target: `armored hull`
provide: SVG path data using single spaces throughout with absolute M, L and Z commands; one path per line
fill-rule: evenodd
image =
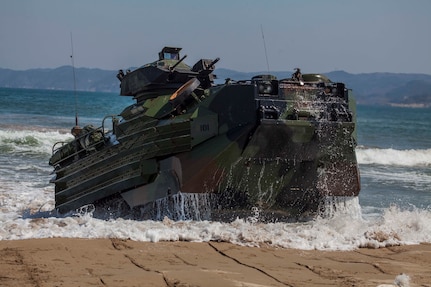
M 341 83 L 333 83 L 323 76 L 310 74 L 281 80 L 269 75 L 261 75 L 245 81 L 228 81 L 220 85 L 212 85 L 214 61 L 204 59 L 192 68 L 179 70 L 159 64 L 145 66 L 136 71 L 121 76 L 122 95 L 133 96 L 136 100 L 135 104 L 126 108 L 117 116 L 103 120 L 102 127 L 78 129 L 75 140 L 54 147 L 50 164 L 55 167 L 55 207 L 62 213 L 74 210 L 89 204 L 98 204 L 112 198 L 122 199 L 130 210 L 138 210 L 141 218 L 179 217 L 172 211 L 184 207 L 184 200 L 178 200 L 181 195 L 192 195 L 188 206 L 196 209 L 189 214 L 192 219 L 201 218 L 202 210 L 212 218 L 220 218 L 227 214 L 235 216 L 257 209 L 271 217 L 284 218 L 297 218 L 302 215 L 316 213 L 326 197 L 336 196 L 349 197 L 358 195 L 360 189 L 355 150 L 355 104 L 351 91 Z M 145 77 L 145 82 L 136 85 L 138 73 L 159 75 Z M 112 130 L 108 131 L 104 127 L 107 120 L 112 121 Z M 139 88 L 130 92 L 131 83 Z M 173 66 L 182 60 L 177 56 Z M 156 63 L 164 60 L 162 55 Z

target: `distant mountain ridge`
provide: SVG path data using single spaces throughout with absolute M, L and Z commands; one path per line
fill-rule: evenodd
M 22 71 L 18 71 L 7 69 L 0 69 L 0 87 L 21 88 L 42 89 L 65 90 L 74 90 L 73 74 L 73 70 L 72 66 L 62 66 L 54 69 L 31 69 Z M 119 90 L 119 82 L 116 77 L 117 71 L 104 70 L 92 68 L 75 68 L 76 82 L 76 86 L 77 90 L 88 91 L 92 91 L 115 92 Z
M 335 82 L 343 82 L 354 91 L 358 104 L 371 105 L 377 104 L 382 105 L 394 105 L 418 107 L 431 107 L 431 75 L 421 74 L 391 73 L 373 73 L 351 74 L 344 71 L 335 71 L 327 73 L 322 73 Z M 66 90 L 74 90 L 72 66 L 62 66 L 54 69 L 32 69 L 21 71 L 0 68 L 0 87 Z M 96 69 L 92 68 L 75 68 L 77 90 L 88 91 L 119 92 L 119 82 L 116 77 L 117 71 Z M 268 74 L 268 72 L 242 72 L 220 68 L 214 72 L 218 77 L 218 82 L 224 82 L 224 79 L 229 78 L 236 80 L 250 79 L 252 76 L 260 74 Z M 292 71 L 269 72 L 281 79 L 291 77 Z

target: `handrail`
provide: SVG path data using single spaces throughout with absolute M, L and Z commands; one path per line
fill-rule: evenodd
M 116 129 L 115 128 L 114 126 L 118 123 L 118 115 L 108 115 L 104 117 L 102 121 L 102 126 L 98 128 L 101 128 L 102 129 L 102 133 L 105 134 L 105 121 L 107 118 L 111 118 L 112 120 L 112 130 Z
M 65 145 L 70 143 L 71 142 L 61 141 L 57 141 L 59 142 L 55 142 L 52 147 L 52 154 L 53 154 L 60 149 Z M 62 146 L 57 148 L 55 148 L 58 144 L 62 144 Z
M 103 118 L 101 126 L 90 130 L 86 130 L 69 142 L 63 141 L 55 142 L 52 148 L 52 155 L 58 152 L 66 146 L 70 149 L 69 151 L 65 150 L 65 156 L 60 158 L 55 164 L 59 164 L 83 152 L 87 152 L 92 150 L 103 141 L 105 143 L 105 136 L 106 132 L 105 123 L 106 119 L 111 118 L 112 120 L 112 130 L 114 130 L 118 122 L 118 115 L 108 115 Z M 102 138 L 93 142 L 90 141 L 91 136 L 97 133 L 101 133 Z M 57 147 L 60 143 L 61 147 Z

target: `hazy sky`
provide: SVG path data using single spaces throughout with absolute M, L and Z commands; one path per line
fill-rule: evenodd
M 351 73 L 392 72 L 420 73 L 431 74 L 431 0 L 323 0 L 214 0 L 210 1 L 198 0 L 164 1 L 120 0 L 0 0 L 0 67 L 18 70 L 34 68 L 53 68 L 71 64 L 71 32 L 73 36 L 75 66 L 115 70 L 144 64 L 156 60 L 159 50 L 164 46 L 177 46 L 183 48 L 182 53 L 189 55 L 185 62 L 192 66 L 199 58 L 222 58 L 216 67 L 233 69 L 239 71 L 267 71 L 267 65 L 261 27 L 263 28 L 269 66 L 272 71 L 291 71 L 296 67 L 301 67 L 304 72 L 329 72 L 335 70 L 343 70 Z

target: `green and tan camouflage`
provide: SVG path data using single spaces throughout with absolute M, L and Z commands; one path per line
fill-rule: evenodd
M 259 75 L 247 80 L 227 80 L 224 84 L 214 85 L 214 65 L 218 60 L 202 59 L 192 67 L 187 66 L 179 55 L 180 48 L 165 47 L 159 55 L 159 60 L 125 74 L 120 70 L 118 77 L 121 82 L 121 95 L 134 97 L 136 103 L 126 108 L 117 116 L 105 118 L 101 127 L 81 129 L 73 142 L 54 147 L 50 164 L 55 167 L 55 207 L 62 213 L 75 210 L 90 203 L 96 205 L 114 199 L 120 199 L 140 218 L 161 219 L 166 216 L 176 219 L 233 219 L 257 210 L 267 218 L 290 219 L 316 214 L 326 197 L 356 197 L 360 191 L 359 175 L 355 153 L 356 141 L 356 116 L 355 101 L 351 91 L 342 83 L 334 83 L 321 74 L 300 74 L 299 70 L 288 79 L 279 80 L 271 75 Z M 112 121 L 113 130 L 105 131 L 106 120 Z

